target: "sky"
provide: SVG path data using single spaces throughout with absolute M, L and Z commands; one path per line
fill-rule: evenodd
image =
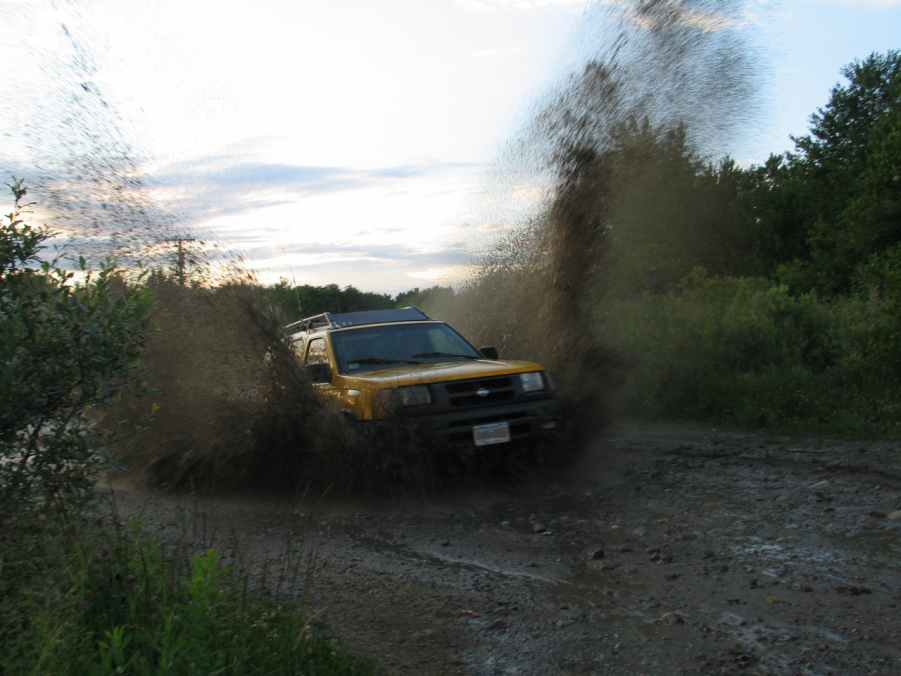
M 110 214 L 110 185 L 82 182 L 85 176 L 127 175 L 133 203 L 161 239 L 172 238 L 171 228 L 189 232 L 230 257 L 237 256 L 267 284 L 284 277 L 296 283 L 354 285 L 363 290 L 392 293 L 461 279 L 478 248 L 534 208 L 542 192 L 508 177 L 500 211 L 484 206 L 499 195 L 492 170 L 506 146 L 529 119 L 538 101 L 598 49 L 596 23 L 610 5 L 576 0 L 261 0 L 254 3 L 154 0 L 0 1 L 0 37 L 6 47 L 0 89 L 0 172 L 21 177 L 56 176 L 58 201 L 34 189 L 35 216 L 65 234 L 76 202 L 92 224 Z M 752 111 L 725 143 L 708 151 L 751 164 L 793 147 L 789 136 L 806 133 L 809 115 L 826 102 L 844 64 L 901 46 L 901 0 L 749 0 L 727 30 L 746 31 L 760 84 Z

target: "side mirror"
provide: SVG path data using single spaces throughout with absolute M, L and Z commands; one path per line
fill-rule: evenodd
M 499 355 L 498 350 L 492 346 L 485 346 L 479 348 L 479 352 L 487 359 L 492 360 L 499 360 Z
M 306 364 L 305 367 L 306 371 L 310 378 L 312 383 L 330 383 L 332 379 L 332 374 L 329 364 L 325 363 Z

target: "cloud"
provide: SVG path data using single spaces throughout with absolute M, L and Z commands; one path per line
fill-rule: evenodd
M 546 197 L 549 193 L 548 188 L 538 185 L 519 185 L 512 188 L 512 197 L 520 199 L 540 199 Z
M 462 265 L 469 256 L 468 248 L 451 239 L 455 223 L 460 222 L 459 203 L 471 192 L 481 165 L 449 162 L 426 157 L 375 167 L 305 165 L 282 160 L 291 155 L 276 152 L 252 139 L 241 144 L 200 158 L 166 164 L 149 162 L 136 168 L 143 180 L 125 186 L 140 208 L 136 210 L 152 231 L 131 257 L 151 265 L 170 265 L 174 238 L 193 238 L 208 243 L 191 245 L 202 249 L 217 246 L 210 254 L 214 265 L 236 260 L 258 272 L 261 282 L 275 282 L 282 276 L 319 284 L 352 284 L 366 290 L 401 291 L 414 285 L 410 274 Z M 91 247 L 108 250 L 119 229 L 91 227 L 91 219 L 61 219 L 59 244 L 69 243 L 71 250 L 81 252 Z M 73 192 L 105 213 L 122 200 L 123 191 Z M 63 177 L 49 186 L 70 195 Z M 146 242 L 169 242 L 149 249 Z
M 488 48 L 471 54 L 472 57 L 479 58 L 488 58 L 505 54 L 511 54 L 520 51 L 520 48 Z
M 869 9 L 889 9 L 901 7 L 901 0 L 807 0 L 813 4 L 825 4 L 842 5 L 854 7 L 863 7 Z
M 479 11 L 490 11 L 500 9 L 532 10 L 541 9 L 558 9 L 568 11 L 582 11 L 594 2 L 592 0 L 457 0 L 457 3 L 467 9 Z
M 397 246 L 372 247 L 319 245 L 313 246 L 295 245 L 276 250 L 271 247 L 261 247 L 246 251 L 247 267 L 254 270 L 262 283 L 274 283 L 283 277 L 300 284 L 307 283 L 316 284 L 337 283 L 341 286 L 352 285 L 367 291 L 395 293 L 406 290 L 416 284 L 412 279 L 429 279 L 438 282 L 455 278 L 460 270 L 471 263 L 468 253 L 451 251 L 424 253 L 409 247 Z
M 411 182 L 435 177 L 443 172 L 458 170 L 472 171 L 476 165 L 440 161 L 432 158 L 422 158 L 417 163 L 370 169 L 358 169 L 346 167 L 301 166 L 282 163 L 269 163 L 241 156 L 216 155 L 158 168 L 153 177 L 155 197 L 166 202 L 185 221 L 196 224 L 223 216 L 240 216 L 260 209 L 292 204 L 301 199 L 376 188 L 390 189 L 389 196 L 405 195 Z
M 154 168 L 155 195 L 166 202 L 201 239 L 217 242 L 223 258 L 238 258 L 265 283 L 277 282 L 282 276 L 300 283 L 354 285 L 364 290 L 397 292 L 413 286 L 410 274 L 450 267 L 455 269 L 469 259 L 468 249 L 447 240 L 459 218 L 456 205 L 471 189 L 479 165 L 420 158 L 393 166 L 365 168 L 304 165 L 267 161 L 255 153 L 241 150 L 221 153 L 200 159 Z
M 441 284 L 448 284 L 461 278 L 461 272 L 468 271 L 472 268 L 468 265 L 457 265 L 455 266 L 442 266 L 408 272 L 406 276 L 416 279 L 420 279 Z
M 478 226 L 477 230 L 481 232 L 497 232 L 507 230 L 510 228 L 498 222 L 492 222 Z

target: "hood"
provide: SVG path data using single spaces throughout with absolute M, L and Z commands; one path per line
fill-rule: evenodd
M 388 387 L 496 376 L 544 370 L 539 364 L 523 361 L 493 360 L 472 360 L 411 365 L 368 371 L 361 373 L 342 376 L 349 380 L 361 380 L 374 383 L 381 387 Z

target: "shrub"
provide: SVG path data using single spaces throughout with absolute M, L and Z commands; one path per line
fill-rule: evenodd
M 350 656 L 342 646 L 317 634 L 291 594 L 301 586 L 304 571 L 294 546 L 285 556 L 292 561 L 282 573 L 284 588 L 251 590 L 248 569 L 223 566 L 218 550 L 210 548 L 192 556 L 183 540 L 165 546 L 139 532 L 137 524 L 124 525 L 112 520 L 113 529 L 77 521 L 22 512 L 22 518 L 0 522 L 0 653 L 3 657 L 0 672 L 6 676 L 25 674 L 155 675 L 234 674 L 305 674 L 327 676 L 371 674 L 372 667 Z
M 19 181 L 10 186 L 15 199 L 14 209 L 0 225 L 0 516 L 22 501 L 73 501 L 89 499 L 92 494 L 92 477 L 107 464 L 101 448 L 111 432 L 92 425 L 87 417 L 90 409 L 111 405 L 120 392 L 143 390 L 137 358 L 149 330 L 149 295 L 141 289 L 126 285 L 110 259 L 96 272 L 87 271 L 84 259 L 78 261 L 80 276 L 60 268 L 60 259 L 40 262 L 43 243 L 53 235 L 45 228 L 33 228 L 22 221 L 21 202 L 27 191 Z
M 877 298 L 850 297 L 821 300 L 813 295 L 791 296 L 786 287 L 763 279 L 710 277 L 698 270 L 683 281 L 679 293 L 646 296 L 614 306 L 608 324 L 611 340 L 633 367 L 619 402 L 620 413 L 758 427 L 825 432 L 881 433 L 901 428 L 901 407 L 897 403 L 901 387 L 888 359 L 893 352 L 895 318 L 890 301 Z

